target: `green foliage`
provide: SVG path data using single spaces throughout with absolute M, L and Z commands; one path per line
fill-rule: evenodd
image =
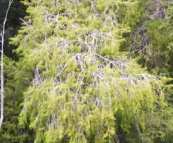
M 172 53 L 173 55 L 172 41 L 173 37 L 170 31 L 172 31 L 172 27 L 170 26 L 171 24 L 166 22 L 166 20 L 156 20 L 147 24 L 147 31 L 148 36 L 152 43 L 151 50 L 153 51 L 148 51 L 148 54 L 150 54 L 154 60 L 154 62 L 152 62 L 152 65 L 153 63 L 155 67 L 163 68 L 164 69 L 166 68 L 167 70 L 172 69 Z M 147 62 L 151 63 L 150 60 L 148 59 L 147 58 Z M 162 70 L 161 68 L 160 70 Z
M 131 54 L 135 56 L 138 56 L 138 62 L 143 65 L 147 67 L 149 71 L 155 74 L 163 75 L 167 76 L 172 77 L 173 62 L 172 55 L 173 54 L 172 47 L 172 38 L 173 40 L 172 31 L 172 9 L 173 5 L 171 1 L 168 1 L 162 0 L 157 3 L 156 1 L 149 1 L 146 5 L 146 11 L 141 18 L 142 19 L 141 23 L 134 33 L 131 33 L 131 49 L 132 53 Z M 163 14 L 161 15 L 159 17 L 159 14 Z
M 21 61 L 24 71 L 30 70 L 34 71 L 34 77 L 32 83 L 25 92 L 25 97 L 22 110 L 19 118 L 20 126 L 24 128 L 29 128 L 35 132 L 35 141 L 39 143 L 44 142 L 50 143 L 57 142 L 68 142 L 72 143 L 81 142 L 93 142 L 97 143 L 112 142 L 119 138 L 122 142 L 153 142 L 156 140 L 164 141 L 172 130 L 172 123 L 171 119 L 172 113 L 172 107 L 168 110 L 168 105 L 165 99 L 164 85 L 162 80 L 150 75 L 133 60 L 127 59 L 119 49 L 124 41 L 123 35 L 136 27 L 140 19 L 143 9 L 139 10 L 143 2 L 126 0 L 112 1 L 93 0 L 95 1 L 82 0 L 78 3 L 70 0 L 56 1 L 42 1 L 32 0 L 31 2 L 23 1 L 28 7 L 27 11 L 28 15 L 25 20 L 27 21 L 31 20 L 32 22 L 21 28 L 18 35 L 12 39 L 11 43 L 18 45 L 16 52 L 22 56 Z
M 4 114 L 5 112 L 4 118 L 5 116 L 4 123 L 1 130 L 0 131 L 0 142 L 5 143 L 15 143 L 32 142 L 30 138 L 31 138 L 31 132 L 28 130 L 20 127 L 18 123 L 18 117 L 21 111 L 21 107 L 20 105 L 24 98 L 23 97 L 23 92 L 28 86 L 32 76 L 31 77 L 30 72 L 24 72 L 24 70 L 20 67 L 22 67 L 19 63 L 12 61 L 10 58 L 6 57 L 4 59 L 4 66 L 5 72 L 4 70 L 5 76 L 5 99 L 4 104 L 5 102 L 5 107 Z
M 4 51 L 4 53 L 5 55 L 10 57 L 14 59 L 17 59 L 17 57 L 13 52 L 12 54 L 12 50 L 16 48 L 13 44 L 13 46 L 9 44 L 9 38 L 17 34 L 17 30 L 20 28 L 21 24 L 19 18 L 20 16 L 20 18 L 24 17 L 26 13 L 25 14 L 25 9 L 26 9 L 24 5 L 20 3 L 20 0 L 14 0 L 12 4 L 10 9 L 9 12 L 6 24 L 5 31 L 4 48 L 5 46 Z M 0 24 L 1 22 L 0 28 L 2 31 L 2 24 L 4 20 L 6 11 L 8 6 L 9 0 L 4 0 L 0 2 L 0 8 L 1 6 L 0 15 Z

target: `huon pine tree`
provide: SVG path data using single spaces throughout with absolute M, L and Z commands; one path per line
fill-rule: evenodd
M 155 76 L 148 74 L 146 70 L 141 68 L 135 61 L 127 58 L 126 53 L 121 52 L 121 46 L 124 41 L 123 35 L 131 31 L 131 26 L 135 26 L 138 20 L 131 23 L 133 17 L 140 19 L 140 13 L 138 13 L 139 5 L 140 1 L 122 0 L 115 1 L 109 0 L 106 1 L 102 0 L 83 0 L 79 1 L 69 0 L 49 1 L 45 0 L 41 1 L 34 0 L 29 2 L 24 0 L 23 2 L 28 6 L 27 10 L 28 14 L 24 21 L 27 23 L 21 29 L 16 37 L 12 38 L 12 43 L 19 46 L 16 51 L 23 59 L 21 60 L 24 70 L 33 70 L 34 77 L 32 83 L 25 92 L 25 98 L 19 120 L 21 126 L 31 128 L 35 133 L 35 141 L 39 143 L 44 142 L 50 143 L 57 142 L 83 143 L 92 142 L 99 143 L 108 142 L 112 143 L 121 141 L 128 142 L 153 142 L 157 140 L 163 141 L 165 136 L 172 130 L 172 121 L 168 115 L 172 115 L 172 108 L 168 109 L 168 105 L 165 99 L 164 84 L 162 80 Z

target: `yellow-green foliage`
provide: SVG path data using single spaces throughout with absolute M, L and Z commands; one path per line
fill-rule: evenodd
M 20 123 L 28 126 L 36 132 L 36 142 L 59 143 L 63 142 L 78 143 L 93 142 L 98 143 L 102 143 L 106 142 L 113 143 L 116 136 L 121 132 L 126 134 L 130 134 L 132 130 L 137 131 L 136 135 L 140 135 L 145 137 L 146 125 L 149 120 L 149 115 L 154 115 L 157 107 L 165 108 L 164 94 L 157 94 L 156 89 L 162 90 L 162 87 L 156 77 L 150 75 L 132 60 L 126 58 L 119 50 L 120 45 L 123 40 L 122 35 L 125 32 L 129 32 L 128 24 L 124 24 L 119 23 L 116 17 L 118 14 L 117 8 L 123 6 L 132 9 L 136 4 L 136 2 L 120 0 L 116 1 L 111 1 L 93 0 L 95 1 L 82 0 L 77 3 L 77 1 L 68 0 L 58 1 L 51 0 L 35 1 L 29 2 L 24 2 L 29 6 L 28 13 L 33 21 L 31 25 L 24 27 L 20 34 L 24 36 L 20 43 L 18 51 L 22 51 L 25 58 L 24 63 L 31 66 L 33 69 L 35 77 L 32 84 L 27 90 L 23 109 L 20 116 Z M 132 12 L 123 10 L 124 14 L 129 16 L 125 21 L 132 15 L 134 16 L 134 11 Z M 19 43 L 16 41 L 21 40 L 21 36 L 14 38 L 14 43 Z M 32 30 L 30 34 L 28 27 Z

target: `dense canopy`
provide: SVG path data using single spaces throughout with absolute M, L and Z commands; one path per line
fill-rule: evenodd
M 20 22 L 21 26 L 16 35 L 10 38 L 10 44 L 13 45 L 13 53 L 9 54 L 5 58 L 5 75 L 7 79 L 5 82 L 5 105 L 6 109 L 4 125 L 0 132 L 0 142 L 10 142 L 65 143 L 140 143 L 138 142 L 147 143 L 172 142 L 173 120 L 172 121 L 173 111 L 171 98 L 172 94 L 172 40 L 171 25 L 172 21 L 171 12 L 173 2 L 168 1 L 148 0 L 144 2 L 141 0 L 49 0 L 22 0 L 23 5 L 23 11 L 26 7 L 26 13 L 25 18 L 20 18 Z M 10 101 L 14 101 L 16 104 L 12 109 Z M 10 114 L 16 109 L 15 116 Z M 10 126 L 13 126 L 13 130 L 9 130 Z M 11 121 L 14 116 L 15 120 Z

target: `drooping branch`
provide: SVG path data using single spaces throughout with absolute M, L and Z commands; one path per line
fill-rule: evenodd
M 12 3 L 13 3 L 13 0 L 9 0 L 9 2 L 6 12 L 3 23 L 1 35 L 1 66 L 0 64 L 1 70 L 1 94 L 0 92 L 1 100 L 1 105 L 0 110 L 1 114 L 0 119 L 0 129 L 2 126 L 4 115 L 4 63 L 3 59 L 4 49 L 4 43 L 5 27 L 9 11 L 10 8 Z

